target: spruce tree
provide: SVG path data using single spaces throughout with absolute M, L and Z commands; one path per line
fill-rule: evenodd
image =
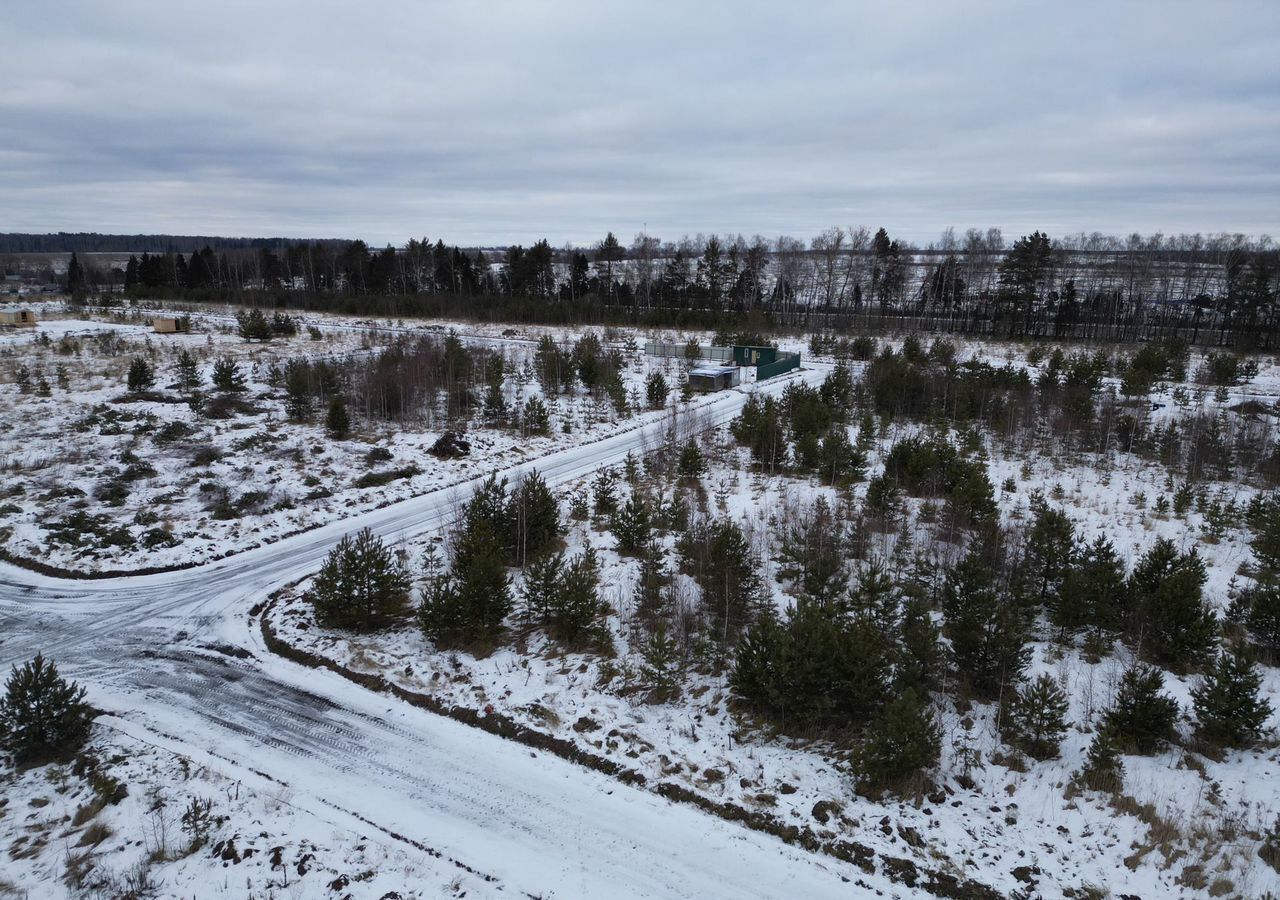
M 928 705 L 913 690 L 908 689 L 887 704 L 865 734 L 863 742 L 852 754 L 852 765 L 862 790 L 874 793 L 890 790 L 904 791 L 912 787 L 911 782 L 931 770 L 937 763 L 940 754 L 941 732 Z
M 1126 671 L 1120 684 L 1114 704 L 1105 714 L 1103 727 L 1119 749 L 1143 755 L 1153 754 L 1161 743 L 1171 741 L 1175 736 L 1175 727 L 1179 714 L 1177 701 L 1163 693 L 1163 674 L 1157 669 L 1139 664 Z
M 409 576 L 392 552 L 370 529 L 365 528 L 353 537 L 346 534 L 330 553 L 307 594 L 316 611 L 317 618 L 322 624 L 361 631 L 372 630 L 387 623 L 390 619 L 402 611 L 410 585 Z
M 141 393 L 150 389 L 154 386 L 155 380 L 154 368 L 148 360 L 141 356 L 133 358 L 127 376 L 127 388 L 130 393 Z
M 786 646 L 788 638 L 773 608 L 767 605 L 746 630 L 736 648 L 730 682 L 731 688 L 738 697 L 764 711 L 770 711 L 784 706 L 786 671 Z
M 921 697 L 938 687 L 943 668 L 943 654 L 940 639 L 940 630 L 934 619 L 930 605 L 924 597 L 908 596 L 903 603 L 899 623 L 899 647 L 895 661 L 894 684 L 896 690 L 900 692 L 907 688 L 914 688 Z
M 607 632 L 602 625 L 606 606 L 599 596 L 599 561 L 593 549 L 588 547 L 581 553 L 576 555 L 567 562 L 561 574 L 550 608 L 549 624 L 552 635 L 570 647 L 580 647 L 587 643 L 607 641 Z
M 325 422 L 326 429 L 334 439 L 343 439 L 350 433 L 350 422 L 344 400 L 340 394 L 336 394 L 331 398 Z
M 1261 676 L 1254 662 L 1238 650 L 1220 652 L 1214 665 L 1205 675 L 1200 685 L 1192 691 L 1196 736 L 1212 744 L 1223 747 L 1245 747 L 1257 742 L 1272 711 L 1271 704 L 1260 696 Z
M 1244 592 L 1241 598 L 1244 622 L 1249 631 L 1273 661 L 1280 655 L 1280 576 L 1268 576 L 1260 583 Z
M 188 350 L 183 349 L 178 356 L 176 367 L 177 382 L 180 389 L 187 393 L 191 393 L 200 387 L 202 382 L 197 362 Z
M 490 426 L 501 426 L 508 420 L 508 407 L 505 397 L 501 380 L 488 383 L 483 400 L 483 412 L 485 420 Z
M 1207 576 L 1204 564 L 1195 550 L 1180 554 L 1169 539 L 1159 539 L 1135 567 L 1128 583 L 1133 612 L 1129 627 L 1129 637 L 1147 659 L 1172 669 L 1184 670 L 1205 662 L 1212 653 L 1218 634 L 1218 623 L 1213 612 L 1204 601 L 1202 593 Z
M 419 623 L 426 636 L 441 646 L 492 642 L 501 632 L 513 605 L 506 563 L 510 549 L 509 503 L 505 480 L 493 475 L 481 484 L 462 508 L 460 521 L 453 537 L 451 573 L 436 589 L 425 594 L 418 613 Z
M 95 711 L 86 703 L 86 689 L 61 677 L 54 663 L 38 655 L 20 667 L 14 666 L 6 683 L 4 696 L 0 700 L 0 744 L 18 765 L 34 764 L 67 759 L 74 755 L 88 739 Z
M 468 554 L 460 565 L 456 560 L 450 575 L 442 581 L 436 589 L 426 592 L 418 611 L 418 621 L 425 635 L 440 647 L 455 646 L 489 642 L 497 638 L 512 607 L 510 582 L 499 547 L 481 547 Z
M 86 279 L 83 266 L 78 259 L 77 253 L 73 251 L 69 263 L 67 273 L 67 289 L 73 304 L 80 304 L 84 302 L 86 290 Z
M 1066 694 L 1054 679 L 1043 673 L 1035 680 L 1025 684 L 1015 693 L 1007 709 L 1004 724 L 1006 738 L 1033 758 L 1042 760 L 1056 757 L 1067 727 L 1065 718 L 1069 708 Z

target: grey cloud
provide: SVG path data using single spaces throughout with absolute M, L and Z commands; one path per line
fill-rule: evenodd
M 812 235 L 833 224 L 883 224 L 906 238 L 927 242 L 948 225 L 1125 233 L 1136 230 L 1275 232 L 1280 201 L 1280 7 L 1272 3 L 919 3 L 790 3 L 624 4 L 514 3 L 232 3 L 198 9 L 159 3 L 24 5 L 7 13 L 6 53 L 0 57 L 0 229 L 360 236 L 379 244 L 424 235 L 471 243 L 594 241 L 608 228 L 626 237 L 644 227 L 669 239 L 700 231 Z

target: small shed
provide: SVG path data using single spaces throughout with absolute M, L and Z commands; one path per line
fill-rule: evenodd
M 11 328 L 34 328 L 38 324 L 35 315 L 29 310 L 17 310 L 15 311 L 0 311 L 0 327 Z
M 692 391 L 705 393 L 723 390 L 739 384 L 739 370 L 737 366 L 724 367 L 720 366 L 703 365 L 691 369 L 688 374 L 689 387 Z
M 174 318 L 176 317 L 157 317 L 152 319 L 151 323 L 155 333 L 165 334 L 182 333 L 190 332 L 190 320 L 186 317 Z

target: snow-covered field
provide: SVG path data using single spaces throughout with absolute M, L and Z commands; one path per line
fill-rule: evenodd
M 980 704 L 962 711 L 944 703 L 940 791 L 918 803 L 868 801 L 855 792 L 845 752 L 836 746 L 773 735 L 732 712 L 726 676 L 691 666 L 679 701 L 649 704 L 636 686 L 641 649 L 630 644 L 639 562 L 619 555 L 607 527 L 569 519 L 568 497 L 590 486 L 587 478 L 561 492 L 569 553 L 590 544 L 600 556 L 616 656 L 566 653 L 539 631 L 523 632 L 488 656 L 436 651 L 412 625 L 378 635 L 353 635 L 320 627 L 298 591 L 272 613 L 274 624 L 290 643 L 450 704 L 496 710 L 643 774 L 650 784 L 668 782 L 812 829 L 825 837 L 862 841 L 884 856 L 908 857 L 921 866 L 957 873 L 1010 893 L 1029 890 L 1049 897 L 1092 888 L 1123 896 L 1262 896 L 1275 887 L 1277 874 L 1256 856 L 1260 838 L 1280 814 L 1280 753 L 1274 740 L 1216 761 L 1175 746 L 1153 757 L 1127 757 L 1124 794 L 1135 801 L 1119 813 L 1103 795 L 1067 790 L 1132 654 L 1119 645 L 1099 662 L 1047 640 L 1035 641 L 1029 674 L 1053 674 L 1071 697 L 1070 729 L 1058 760 L 1014 762 L 996 729 L 994 707 Z M 1183 548 L 1197 547 L 1208 568 L 1207 595 L 1221 614 L 1248 554 L 1248 532 L 1240 523 L 1224 533 L 1195 509 L 1182 518 L 1154 511 L 1153 502 L 1167 487 L 1163 468 L 1125 453 L 1067 460 L 992 445 L 988 471 L 997 491 L 1003 522 L 1012 528 L 1028 518 L 1032 491 L 1051 495 L 1070 515 L 1081 538 L 1108 535 L 1129 566 L 1161 536 Z M 784 521 L 803 521 L 818 495 L 837 504 L 839 493 L 810 481 L 751 474 L 749 455 L 720 430 L 703 441 L 712 469 L 703 481 L 710 511 L 741 520 L 775 576 L 768 533 Z M 1210 410 L 1240 402 L 1241 394 L 1273 404 L 1280 395 L 1280 369 L 1273 366 L 1251 384 L 1217 400 L 1203 388 L 1194 400 Z M 1259 488 L 1250 479 L 1206 484 L 1207 495 L 1243 508 Z M 1169 677 L 1165 686 L 1188 713 L 1197 676 Z M 895 440 L 920 428 L 904 422 L 879 436 L 871 470 Z M 1264 669 L 1264 692 L 1280 710 L 1280 670 Z M 976 345 L 965 352 L 1008 359 L 1011 348 Z M 791 602 L 785 582 L 773 580 L 778 608 Z M 438 543 L 438 534 L 413 543 L 415 553 Z M 895 536 L 880 536 L 882 554 L 890 557 Z M 1280 728 L 1280 714 L 1273 714 L 1268 728 Z
M 7 858 L 0 868 L 0 896 L 29 897 L 323 897 L 382 898 L 393 892 L 402 897 L 500 897 L 490 882 L 454 862 L 389 837 L 334 809 L 315 813 L 295 804 L 292 787 L 240 767 L 228 767 L 218 757 L 148 733 L 134 737 L 126 724 L 101 719 L 94 742 L 75 762 L 4 773 L 0 815 L 0 842 Z
M 440 460 L 427 452 L 447 426 L 429 415 L 395 423 L 357 417 L 352 435 L 340 441 L 326 436 L 323 409 L 304 422 L 289 421 L 282 386 L 269 384 L 270 370 L 292 359 L 329 360 L 371 354 L 395 338 L 458 332 L 468 343 L 501 349 L 508 361 L 507 400 L 513 407 L 542 392 L 526 371 L 540 333 L 439 323 L 416 325 L 309 316 L 305 323 L 319 327 L 321 340 L 300 336 L 250 344 L 239 338 L 230 315 L 196 315 L 192 334 L 154 335 L 139 311 L 91 319 L 42 307 L 38 329 L 0 332 L 0 471 L 7 473 L 0 491 L 0 541 L 12 555 L 75 571 L 122 570 L 201 563 L 362 511 L 459 483 L 570 446 L 584 444 L 664 416 L 638 403 L 634 414 L 623 417 L 608 402 L 580 393 L 551 398 L 551 434 L 543 436 L 473 425 L 469 456 Z M 176 358 L 184 349 L 199 359 L 206 394 L 214 360 L 230 354 L 249 377 L 243 405 L 223 419 L 195 413 L 173 382 Z M 682 363 L 648 359 L 630 344 L 624 383 L 634 398 L 643 396 L 645 377 L 654 369 L 665 372 L 673 389 Z M 161 400 L 132 398 L 125 387 L 127 369 L 137 355 L 153 361 Z M 358 479 L 385 472 L 408 473 L 383 485 L 359 487 Z M 567 344 L 586 329 L 556 330 L 555 336 Z M 696 410 L 706 398 L 695 398 L 685 409 Z
M 500 896 L 916 896 L 901 880 L 812 854 L 653 795 L 656 784 L 669 783 L 914 865 L 1026 896 L 1267 896 L 1279 876 L 1256 856 L 1261 834 L 1280 816 L 1280 753 L 1273 738 L 1217 761 L 1177 746 L 1152 757 L 1125 757 L 1124 801 L 1068 788 L 1129 656 L 1120 645 L 1096 662 L 1046 639 L 1033 642 L 1032 673 L 1050 672 L 1068 687 L 1071 727 L 1058 760 L 1019 762 L 1006 753 L 988 704 L 961 709 L 937 697 L 944 737 L 936 790 L 914 801 L 870 800 L 855 793 L 845 746 L 780 736 L 731 708 L 726 675 L 703 663 L 688 666 L 678 699 L 650 704 L 636 687 L 640 661 L 632 627 L 637 561 L 619 555 L 605 525 L 570 520 L 568 496 L 588 485 L 596 469 L 658 446 L 671 430 L 698 434 L 710 465 L 698 507 L 742 521 L 761 557 L 778 608 L 793 601 L 768 535 L 779 522 L 803 522 L 816 497 L 861 502 L 865 482 L 842 493 L 802 478 L 760 476 L 722 427 L 741 407 L 747 388 L 623 419 L 584 395 L 561 400 L 552 437 L 526 439 L 506 431 L 472 430 L 477 451 L 445 463 L 424 453 L 439 432 L 425 425 L 367 428 L 347 441 L 328 441 L 320 424 L 287 422 L 280 391 L 265 383 L 266 368 L 291 356 L 366 353 L 395 331 L 438 333 L 448 327 L 311 318 L 323 334 L 247 346 L 217 317 L 197 321 L 198 334 L 164 338 L 135 323 L 60 319 L 49 309 L 37 333 L 0 334 L 0 379 L 24 364 L 50 382 L 49 396 L 0 383 L 0 451 L 10 486 L 0 501 L 0 539 L 10 553 L 77 570 L 206 563 L 186 573 L 72 583 L 0 566 L 0 664 L 47 649 L 111 716 L 95 729 L 94 745 L 113 776 L 129 783 L 128 798 L 73 826 L 91 790 L 83 778 L 48 768 L 7 776 L 0 826 L 0 884 L 34 897 L 65 896 L 68 865 L 88 847 L 98 877 L 123 877 L 152 852 L 159 816 L 146 799 L 159 789 L 169 813 L 199 795 L 225 819 L 204 849 L 151 866 L 165 896 Z M 248 611 L 271 591 L 309 575 L 340 535 L 366 524 L 408 553 L 411 567 L 439 540 L 478 475 L 539 469 L 560 497 L 568 550 L 591 546 L 600 554 L 614 655 L 566 653 L 536 630 L 520 629 L 489 655 L 436 651 L 412 625 L 359 637 L 318 627 L 298 585 L 270 608 L 271 625 L 287 642 L 448 704 L 504 714 L 646 777 L 638 789 L 280 659 L 267 651 Z M 1208 566 L 1207 597 L 1221 611 L 1248 555 L 1248 535 L 1239 520 L 1225 528 L 1198 506 L 1179 518 L 1153 508 L 1169 482 L 1161 466 L 1118 451 L 1095 459 L 988 441 L 988 470 L 1005 525 L 1018 528 L 1037 490 L 1068 512 L 1082 537 L 1105 532 L 1130 563 L 1161 536 L 1198 550 Z M 127 361 L 151 341 L 162 377 L 182 345 L 211 357 L 231 352 L 256 371 L 249 391 L 258 412 L 214 422 L 196 420 L 184 404 L 120 401 Z M 1186 407 L 1217 411 L 1247 400 L 1273 407 L 1280 395 L 1280 368 L 1271 360 L 1251 383 L 1221 395 L 1196 387 L 1175 403 L 1170 385 L 1157 391 L 1158 419 Z M 128 530 L 132 545 L 79 548 L 51 539 L 48 524 L 80 507 Z M 240 492 L 263 490 L 294 505 L 223 520 L 208 515 L 198 485 L 213 478 Z M 126 449 L 156 471 L 135 481 L 122 507 L 105 507 L 90 498 Z M 195 426 L 192 440 L 224 454 L 197 474 L 186 455 L 148 436 L 169 421 Z M 391 450 L 389 467 L 417 463 L 422 473 L 369 490 L 352 486 L 374 445 Z M 503 348 L 518 370 L 541 332 L 458 326 L 469 340 Z M 1207 497 L 1242 508 L 1261 486 L 1245 474 L 1202 486 Z M 961 344 L 960 354 L 1023 364 L 1025 347 Z M 920 427 L 900 421 L 875 435 L 870 475 L 896 439 Z M 675 375 L 684 364 L 632 357 L 626 383 L 640 390 L 651 365 Z M 78 433 L 73 427 L 102 406 L 138 417 Z M 1186 709 L 1198 676 L 1168 677 L 1165 687 Z M 806 371 L 792 377 L 817 385 L 831 365 L 806 356 Z M 171 547 L 141 547 L 141 536 L 159 526 L 175 539 Z M 1264 693 L 1280 708 L 1280 671 L 1264 668 Z M 127 343 L 115 356 L 96 349 L 104 331 Z M 112 834 L 79 847 L 84 831 L 100 821 Z M 81 344 L 81 356 L 57 352 L 63 334 Z M 172 817 L 168 856 L 186 844 Z M 240 863 L 211 852 L 233 838 Z M 889 557 L 900 529 L 874 538 Z M 922 501 L 910 500 L 910 522 L 929 518 Z M 68 389 L 57 386 L 57 365 L 67 365 Z M 313 854 L 301 879 L 294 861 Z M 303 500 L 318 485 L 331 495 Z

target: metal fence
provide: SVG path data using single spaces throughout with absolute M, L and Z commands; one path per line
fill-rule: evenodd
M 771 363 L 758 365 L 756 369 L 757 381 L 768 379 L 800 367 L 802 357 L 797 353 L 784 353 L 780 352 L 776 361 Z
M 645 353 L 650 356 L 670 358 L 686 358 L 687 345 L 674 343 L 652 342 L 645 342 Z M 733 347 L 703 346 L 698 346 L 699 358 L 723 362 L 731 362 L 733 358 Z

